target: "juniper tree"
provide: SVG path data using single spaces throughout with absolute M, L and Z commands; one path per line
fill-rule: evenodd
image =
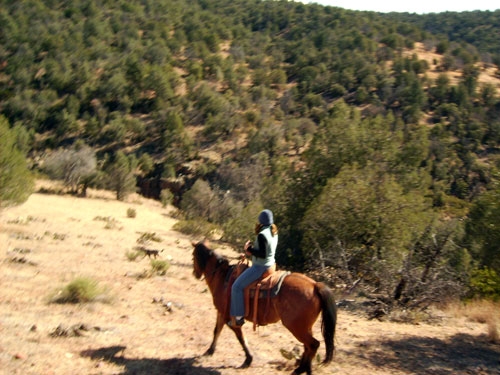
M 33 179 L 28 167 L 25 156 L 19 149 L 16 144 L 16 133 L 10 129 L 8 122 L 3 116 L 0 116 L 0 208 L 12 205 L 20 204 L 27 200 L 33 190 Z

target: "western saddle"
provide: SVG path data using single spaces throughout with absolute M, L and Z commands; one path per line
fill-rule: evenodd
M 259 322 L 258 315 L 259 301 L 265 299 L 266 303 L 263 317 L 267 316 L 270 305 L 270 299 L 277 296 L 278 293 L 284 278 L 289 272 L 280 270 L 276 271 L 276 264 L 267 269 L 260 278 L 250 284 L 244 289 L 245 309 L 245 319 L 253 321 L 253 329 L 256 330 L 257 325 L 264 325 L 267 323 Z M 243 271 L 249 267 L 249 261 L 246 259 L 242 259 L 235 267 L 228 281 L 228 286 L 227 286 L 229 301 L 231 296 L 231 286 L 236 279 Z M 251 305 L 253 307 L 252 311 L 250 309 Z M 252 316 L 249 315 L 253 312 Z

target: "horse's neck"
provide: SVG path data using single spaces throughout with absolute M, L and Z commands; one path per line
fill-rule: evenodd
M 209 263 L 209 267 L 205 271 L 205 279 L 209 288 L 213 296 L 221 291 L 224 287 L 225 282 L 228 274 L 232 269 L 234 267 L 227 267 L 218 264 L 216 260 Z

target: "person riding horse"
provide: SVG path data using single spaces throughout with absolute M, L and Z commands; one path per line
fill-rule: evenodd
M 244 316 L 245 312 L 244 297 L 244 288 L 260 278 L 267 271 L 275 266 L 275 254 L 278 242 L 278 230 L 274 222 L 272 210 L 266 209 L 261 211 L 258 217 L 258 222 L 255 228 L 255 232 L 257 236 L 253 245 L 248 240 L 244 247 L 245 254 L 252 256 L 252 265 L 248 268 L 237 278 L 232 286 L 230 310 L 231 319 L 227 324 L 234 327 L 240 327 L 245 323 Z
M 311 375 L 312 371 L 312 361 L 315 359 L 320 342 L 313 336 L 313 325 L 321 313 L 321 331 L 325 345 L 325 356 L 322 362 L 326 365 L 332 361 L 335 348 L 335 336 L 337 313 L 334 293 L 325 283 L 317 282 L 302 273 L 290 272 L 284 277 L 279 291 L 264 303 L 256 305 L 246 306 L 247 313 L 244 319 L 263 326 L 274 323 L 280 322 L 303 344 L 304 348 L 302 355 L 293 374 L 298 375 L 304 373 Z M 228 280 L 230 280 L 238 265 L 231 265 L 229 260 L 216 252 L 209 247 L 208 242 L 205 240 L 197 243 L 193 242 L 193 274 L 198 280 L 203 277 L 212 295 L 212 301 L 218 313 L 211 343 L 204 355 L 214 355 L 221 331 L 230 319 Z M 245 359 L 240 368 L 247 368 L 252 364 L 253 356 L 248 346 L 241 326 L 231 325 L 230 329 L 234 332 L 245 354 Z M 278 240 L 273 236 L 269 236 L 270 240 Z M 265 222 L 271 223 L 272 219 Z

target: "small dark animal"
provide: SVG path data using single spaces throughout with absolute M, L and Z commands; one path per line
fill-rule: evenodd
M 148 249 L 141 248 L 140 250 L 144 253 L 144 257 L 148 256 L 148 258 L 151 258 L 152 255 L 155 259 L 159 256 L 159 253 L 163 252 L 163 248 L 162 250 Z
M 333 358 L 337 310 L 333 292 L 325 284 L 315 281 L 301 273 L 292 273 L 284 278 L 281 288 L 277 296 L 270 299 L 270 308 L 265 311 L 266 303 L 259 304 L 258 311 L 258 324 L 264 325 L 280 321 L 304 346 L 304 351 L 293 374 L 312 373 L 311 363 L 321 343 L 312 336 L 312 328 L 319 315 L 322 314 L 322 334 L 325 342 L 326 356 L 323 363 L 327 365 Z M 194 276 L 199 279 L 204 278 L 213 297 L 213 302 L 217 312 L 217 316 L 212 343 L 204 355 L 212 355 L 216 349 L 216 345 L 222 329 L 230 319 L 229 312 L 230 293 L 228 293 L 226 280 L 234 268 L 227 259 L 211 250 L 205 242 L 193 243 L 194 248 L 193 255 Z M 231 327 L 244 351 L 246 358 L 242 366 L 244 368 L 249 367 L 253 359 L 241 327 Z M 255 315 L 250 307 L 250 311 L 245 318 L 251 322 Z

